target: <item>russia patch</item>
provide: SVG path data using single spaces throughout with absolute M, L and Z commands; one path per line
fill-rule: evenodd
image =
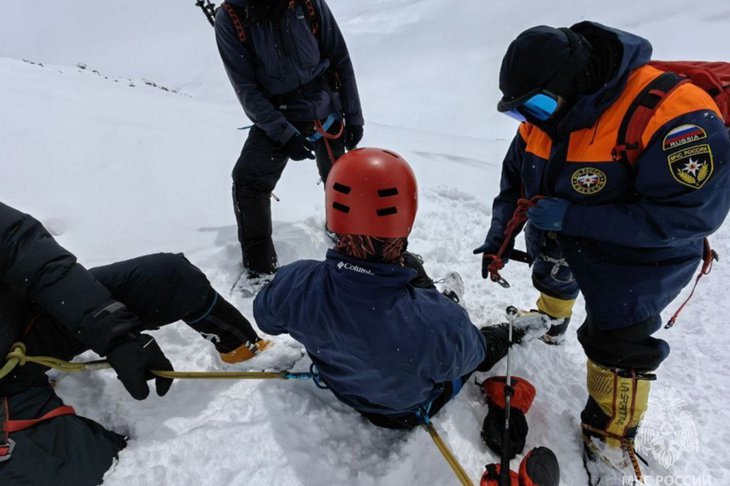
M 714 170 L 713 157 L 709 144 L 704 144 L 691 147 L 670 154 L 667 159 L 671 173 L 675 180 L 682 184 L 695 189 L 701 188 L 710 178 Z
M 703 128 L 697 125 L 691 124 L 685 124 L 671 130 L 665 137 L 663 141 L 663 151 L 671 150 L 686 144 L 698 141 L 707 138 L 707 134 Z

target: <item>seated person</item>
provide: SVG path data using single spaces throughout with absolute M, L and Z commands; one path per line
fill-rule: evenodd
M 404 159 L 390 151 L 369 148 L 351 151 L 339 159 L 328 177 L 326 188 L 327 228 L 336 234 L 338 241 L 324 261 L 299 261 L 282 267 L 271 282 L 261 290 L 254 302 L 254 317 L 261 330 L 274 335 L 287 333 L 304 345 L 324 382 L 340 400 L 354 408 L 376 425 L 392 428 L 409 428 L 418 425 L 424 413 L 431 417 L 452 398 L 474 370 L 487 371 L 505 355 L 508 345 L 507 326 L 476 328 L 465 310 L 457 304 L 459 292 L 449 289 L 443 294 L 436 289 L 417 258 L 406 251 L 407 239 L 416 216 L 417 191 L 414 173 Z M 514 329 L 516 340 L 527 337 L 525 333 L 541 335 L 547 328 L 546 319 L 524 319 L 525 327 Z

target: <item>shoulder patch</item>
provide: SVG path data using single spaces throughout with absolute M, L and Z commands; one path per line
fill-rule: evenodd
M 665 137 L 663 141 L 663 150 L 666 151 L 671 150 L 686 144 L 695 142 L 707 138 L 706 131 L 700 126 L 692 124 L 683 124 L 671 130 Z
M 674 179 L 679 183 L 695 189 L 700 189 L 710 178 L 714 171 L 713 155 L 710 147 L 707 143 L 680 150 L 671 154 L 667 158 L 670 171 Z
M 605 187 L 607 180 L 606 174 L 602 171 L 598 169 L 589 167 L 577 169 L 571 176 L 571 184 L 574 190 L 583 195 L 590 195 L 598 193 Z

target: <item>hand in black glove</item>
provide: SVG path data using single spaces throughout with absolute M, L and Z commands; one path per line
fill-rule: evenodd
M 138 400 L 144 400 L 149 394 L 148 379 L 156 378 L 156 389 L 158 396 L 165 396 L 172 384 L 173 379 L 156 377 L 152 374 L 150 370 L 173 371 L 173 367 L 156 342 L 151 336 L 143 334 L 135 335 L 130 334 L 118 342 L 107 354 L 107 359 L 112 368 L 117 372 L 117 376 L 132 397 Z
M 345 146 L 348 151 L 355 149 L 363 137 L 364 129 L 362 125 L 345 125 Z
M 499 251 L 499 247 L 490 242 L 486 242 L 482 245 L 472 251 L 475 254 L 483 254 L 481 272 L 482 278 L 486 279 L 490 276 L 488 269 L 489 265 L 493 262 L 494 256 Z M 502 257 L 502 262 L 506 265 L 509 261 L 508 255 L 509 257 L 513 245 L 513 241 L 506 249 Z
M 315 159 L 314 151 L 315 147 L 314 143 L 305 138 L 301 133 L 297 132 L 282 146 L 282 149 L 292 160 L 299 161 L 306 159 Z

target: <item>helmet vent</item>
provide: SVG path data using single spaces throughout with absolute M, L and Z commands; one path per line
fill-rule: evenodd
M 386 150 L 384 150 L 382 151 L 398 159 L 401 159 L 401 157 L 397 154 L 393 152 Z
M 350 207 L 337 202 L 333 202 L 333 208 L 337 210 L 345 213 L 349 213 L 350 211 Z
M 377 209 L 376 212 L 378 216 L 385 216 L 389 215 L 396 214 L 398 211 L 396 207 L 386 207 L 388 208 Z
M 335 182 L 333 186 L 333 189 L 338 192 L 345 194 L 349 194 L 351 191 L 351 187 Z
M 383 189 L 378 190 L 378 196 L 382 198 L 395 196 L 398 195 L 398 189 L 394 187 L 393 188 Z

